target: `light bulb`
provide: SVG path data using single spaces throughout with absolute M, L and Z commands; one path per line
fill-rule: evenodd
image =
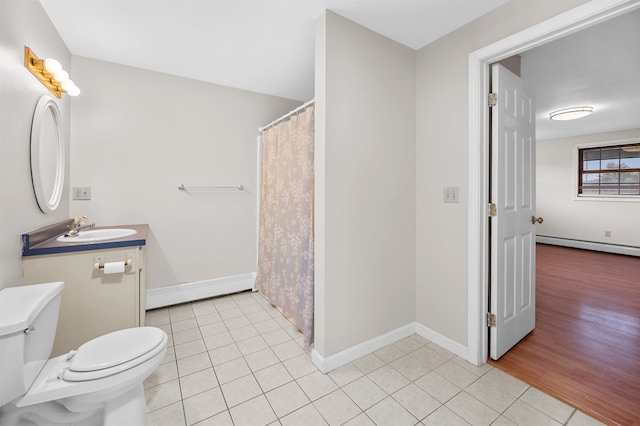
M 58 71 L 59 72 L 54 73 L 54 79 L 61 83 L 66 81 L 69 79 L 69 75 L 66 71 L 62 70 Z
M 69 96 L 78 96 L 80 93 L 80 89 L 76 86 L 75 85 L 66 90 L 66 91 Z
M 63 69 L 62 68 L 61 63 L 56 60 L 52 58 L 46 58 L 44 61 L 44 67 L 46 71 L 52 74 L 59 72 Z
M 68 92 L 70 88 L 75 87 L 75 83 L 70 79 L 66 79 L 68 80 L 61 82 L 60 87 L 64 90 Z

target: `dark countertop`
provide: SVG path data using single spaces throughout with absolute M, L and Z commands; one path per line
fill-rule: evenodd
M 67 220 L 48 227 L 42 228 L 22 234 L 22 257 L 28 256 L 54 254 L 83 251 L 106 249 L 146 245 L 146 241 L 148 230 L 148 224 L 106 226 L 96 227 L 92 229 L 107 229 L 120 228 L 133 229 L 138 232 L 131 236 L 115 239 L 92 242 L 71 243 L 55 241 L 59 236 L 65 233 L 68 225 Z

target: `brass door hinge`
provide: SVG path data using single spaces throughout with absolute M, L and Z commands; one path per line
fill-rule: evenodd
M 488 96 L 488 101 L 489 107 L 493 107 L 496 106 L 497 102 L 497 94 L 493 93 L 490 93 Z
M 489 207 L 489 212 L 490 216 L 496 216 L 497 214 L 497 206 L 493 203 L 491 203 Z
M 495 327 L 496 325 L 496 316 L 495 314 L 487 313 L 487 326 L 490 327 Z

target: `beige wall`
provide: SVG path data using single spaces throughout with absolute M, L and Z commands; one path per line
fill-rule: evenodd
M 150 225 L 148 244 L 148 288 L 212 279 L 254 272 L 256 265 L 257 135 L 260 128 L 302 103 L 298 102 L 145 70 L 74 56 L 72 72 L 83 94 L 74 99 L 71 132 L 71 186 L 91 186 L 93 198 L 89 201 L 70 201 L 72 215 L 83 213 L 98 225 L 111 225 L 145 223 Z M 245 186 L 245 191 L 182 192 L 176 189 L 179 184 L 198 186 Z
M 318 18 L 316 57 L 316 180 L 316 310 L 317 320 L 315 348 L 324 358 L 414 321 L 415 263 L 415 52 L 331 12 L 327 12 Z
M 416 240 L 416 321 L 463 345 L 467 345 L 467 275 L 468 169 L 468 58 L 470 53 L 585 2 L 585 0 L 549 1 L 514 0 L 425 47 L 417 52 L 416 107 L 417 134 L 416 141 L 417 209 Z M 444 204 L 442 192 L 444 186 L 456 186 L 460 188 L 460 204 Z
M 579 137 L 539 141 L 536 146 L 537 198 L 537 214 L 544 218 L 544 222 L 536 227 L 539 235 L 640 247 L 640 200 L 630 201 L 623 201 L 612 199 L 599 200 L 587 199 L 576 199 L 574 155 L 574 145 L 595 142 L 604 142 L 632 138 L 640 138 L 640 129 L 635 130 Z M 611 231 L 611 237 L 605 237 L 605 231 Z
M 467 344 L 467 167 L 468 53 L 585 2 L 581 0 L 553 1 L 515 0 L 416 52 L 329 12 L 318 18 L 316 78 L 317 167 L 316 200 L 316 351 L 326 357 L 415 321 L 461 344 Z M 0 171 L 1 287 L 15 285 L 20 276 L 19 233 L 83 212 L 99 224 L 150 223 L 151 229 L 149 244 L 149 287 L 250 272 L 255 266 L 256 129 L 300 103 L 74 56 L 71 73 L 84 93 L 72 100 L 71 161 L 70 186 L 92 186 L 92 201 L 69 201 L 54 215 L 41 215 L 34 198 L 30 179 L 28 141 L 33 107 L 46 90 L 22 67 L 22 47 L 28 43 L 38 54 L 57 57 L 67 68 L 71 57 L 36 0 L 0 1 L 1 88 Z M 178 183 L 198 185 L 246 185 L 245 193 L 186 194 L 176 190 Z M 441 192 L 444 186 L 460 187 L 460 204 L 443 204 Z M 65 123 L 69 122 L 69 101 L 66 97 L 61 104 Z
M 203 280 L 254 272 L 256 259 L 257 129 L 297 106 L 299 102 L 78 57 L 72 57 L 37 0 L 2 0 L 0 9 L 0 288 L 22 284 L 20 234 L 83 213 L 99 225 L 147 223 L 151 226 L 148 244 L 149 288 L 190 281 Z M 30 134 L 33 112 L 40 96 L 50 93 L 24 66 L 23 50 L 27 44 L 41 57 L 56 57 L 81 89 L 81 96 L 71 99 L 65 95 L 58 103 L 62 112 L 64 138 L 67 148 L 66 177 L 63 199 L 56 213 L 45 215 L 40 212 L 34 196 L 30 171 Z M 198 185 L 245 185 L 246 191 L 187 194 L 176 190 L 179 183 Z M 73 186 L 92 186 L 92 201 L 72 201 L 69 189 Z
M 37 0 L 1 0 L 0 5 L 0 288 L 15 286 L 22 284 L 21 249 L 21 233 L 69 218 L 69 209 L 67 201 L 69 168 L 67 160 L 63 198 L 58 209 L 53 213 L 46 215 L 41 212 L 36 201 L 31 178 L 30 159 L 30 136 L 33 114 L 40 96 L 52 94 L 24 67 L 24 47 L 29 45 L 40 58 L 52 57 L 58 59 L 66 70 L 70 70 L 72 57 Z M 69 97 L 56 100 L 61 111 L 63 125 L 62 129 L 65 146 L 69 147 L 69 128 L 70 108 Z

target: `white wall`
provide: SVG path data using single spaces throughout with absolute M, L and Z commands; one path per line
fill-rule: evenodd
M 326 12 L 317 19 L 316 46 L 316 191 L 315 195 L 316 287 L 316 319 L 315 350 L 326 357 L 413 322 L 415 318 L 415 162 L 415 52 L 331 12 Z
M 538 141 L 536 145 L 537 214 L 544 218 L 544 222 L 536 227 L 539 235 L 640 247 L 640 200 L 628 201 L 610 199 L 576 198 L 576 180 L 574 145 L 595 142 L 604 142 L 632 138 L 640 138 L 640 129 L 579 137 Z M 605 231 L 611 231 L 611 237 L 605 237 Z
M 514 0 L 417 51 L 416 152 L 417 197 L 416 252 L 416 318 L 417 322 L 463 345 L 467 343 L 467 259 L 468 135 L 468 58 L 470 53 L 585 2 L 584 0 L 548 1 L 524 1 Z M 443 189 L 446 185 L 460 187 L 460 204 L 443 204 Z
M 513 1 L 416 52 L 327 11 L 317 21 L 316 108 L 316 350 L 326 357 L 414 321 L 465 345 L 467 340 L 467 81 L 468 53 L 585 2 L 581 0 L 551 1 Z M 20 233 L 84 212 L 99 225 L 149 223 L 149 287 L 250 272 L 255 268 L 255 130 L 295 106 L 295 102 L 74 56 L 71 73 L 84 93 L 72 101 L 73 117 L 69 116 L 68 97 L 61 102 L 65 124 L 72 120 L 71 186 L 92 186 L 92 201 L 71 201 L 54 215 L 41 215 L 34 198 L 30 179 L 28 141 L 33 107 L 46 90 L 22 65 L 24 44 L 30 45 L 39 55 L 57 57 L 67 67 L 71 57 L 36 0 L 0 1 L 1 92 L 0 167 L 0 287 L 15 285 L 20 276 Z M 202 185 L 245 184 L 248 192 L 189 195 L 176 190 L 179 183 Z M 442 187 L 459 186 L 461 201 L 457 204 L 442 203 Z
M 64 192 L 62 201 L 58 209 L 53 213 L 46 215 L 41 212 L 36 201 L 31 178 L 30 159 L 30 136 L 33 114 L 39 98 L 44 95 L 53 95 L 24 67 L 24 47 L 29 45 L 40 58 L 52 57 L 58 59 L 67 71 L 71 65 L 71 56 L 40 4 L 37 0 L 4 1 L 0 2 L 0 288 L 22 285 L 21 246 L 20 235 L 24 232 L 69 218 L 69 208 L 66 199 L 68 195 L 68 174 L 69 121 L 70 115 L 69 98 L 56 99 L 61 111 L 63 125 L 62 129 L 67 155 Z
M 72 101 L 71 152 L 71 186 L 91 186 L 91 201 L 70 201 L 70 215 L 83 213 L 98 225 L 112 225 L 146 223 L 151 226 L 147 246 L 149 288 L 255 272 L 256 260 L 257 139 L 258 129 L 297 106 L 299 102 L 145 70 L 74 56 L 71 74 L 83 93 Z M 180 184 L 199 186 L 246 186 L 244 191 L 181 192 L 176 188 Z

